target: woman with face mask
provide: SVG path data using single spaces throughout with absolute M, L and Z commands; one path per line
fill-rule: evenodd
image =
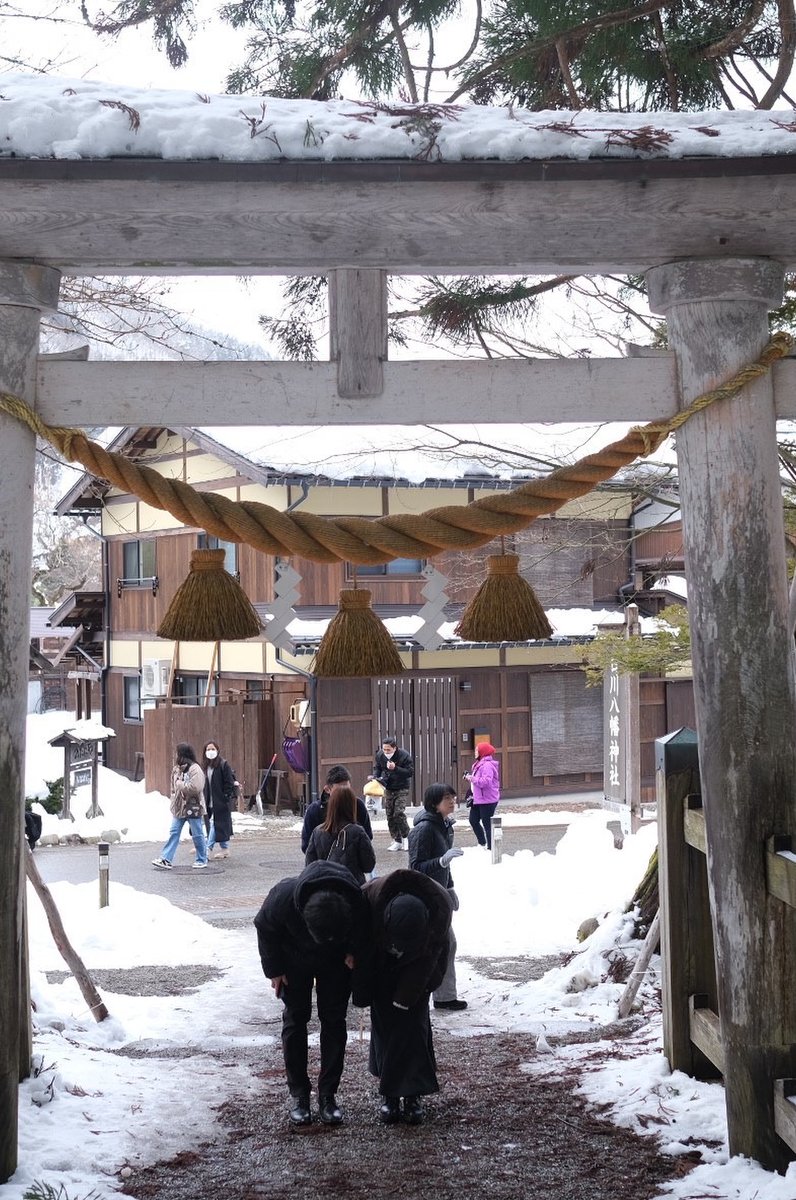
M 208 854 L 217 844 L 218 848 L 212 855 L 214 859 L 227 858 L 229 854 L 229 843 L 233 833 L 231 811 L 236 798 L 235 775 L 230 765 L 220 754 L 218 744 L 210 740 L 203 749 L 203 765 L 205 776 L 204 797 L 209 816 Z

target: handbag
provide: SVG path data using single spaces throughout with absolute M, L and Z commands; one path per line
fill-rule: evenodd
M 185 802 L 184 809 L 184 815 L 186 819 L 194 819 L 201 816 L 201 806 L 198 798 L 193 798 Z
M 465 795 L 465 803 L 467 808 L 471 808 L 473 801 L 473 793 L 472 788 L 468 788 L 468 789 Z
M 330 862 L 346 865 L 345 861 L 346 839 L 346 829 L 342 829 L 337 835 L 333 843 L 332 843 L 326 856 L 326 860 Z

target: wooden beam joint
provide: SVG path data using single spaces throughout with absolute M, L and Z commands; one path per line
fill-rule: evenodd
M 330 358 L 337 363 L 337 390 L 340 397 L 350 399 L 366 399 L 380 396 L 384 391 L 383 364 L 387 357 L 387 272 L 380 270 L 341 269 L 329 272 Z

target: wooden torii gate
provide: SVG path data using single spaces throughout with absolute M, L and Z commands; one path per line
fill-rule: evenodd
M 767 312 L 780 301 L 784 271 L 796 269 L 796 155 L 770 158 L 429 163 L 417 162 L 276 163 L 0 160 L 0 388 L 25 397 L 47 423 L 62 425 L 145 424 L 402 423 L 649 420 L 669 415 L 758 355 L 768 336 Z M 772 1081 L 796 1073 L 796 952 L 793 931 L 765 887 L 766 839 L 793 832 L 796 824 L 796 706 L 793 643 L 787 632 L 787 588 L 774 416 L 794 416 L 793 362 L 782 362 L 771 374 L 691 419 L 677 437 L 693 637 L 693 660 L 731 1150 L 781 1170 L 790 1156 L 772 1128 Z M 56 306 L 60 274 L 330 274 L 333 363 L 97 364 L 38 360 L 39 315 Z M 531 273 L 647 273 L 652 306 L 667 317 L 673 358 L 574 362 L 386 362 L 386 272 L 398 274 Z M 34 440 L 28 429 L 0 415 L 0 1048 L 0 1181 L 9 1177 L 16 1165 L 17 1081 L 28 1070 L 27 1017 L 20 1002 L 23 928 L 22 806 Z

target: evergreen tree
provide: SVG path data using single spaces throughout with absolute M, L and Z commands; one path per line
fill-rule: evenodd
M 796 49 L 795 0 L 461 0 L 228 0 L 220 10 L 221 18 L 246 36 L 245 53 L 226 79 L 229 91 L 327 99 L 345 92 L 391 106 L 409 101 L 426 105 L 429 117 L 441 102 L 523 105 L 533 110 L 676 111 L 742 107 L 771 108 L 779 100 L 794 104 L 788 85 Z M 572 306 L 583 306 L 586 326 L 610 341 L 661 341 L 663 327 L 646 313 L 643 280 L 465 278 L 394 283 L 390 335 L 395 343 L 446 337 L 463 348 L 491 355 L 537 355 L 551 352 L 551 340 L 535 333 L 534 324 L 548 294 L 563 291 Z M 131 26 L 150 24 L 156 42 L 176 66 L 186 61 L 195 20 L 194 0 L 122 0 L 106 15 L 91 17 L 88 0 L 81 0 L 85 19 L 98 31 L 112 36 Z M 325 288 L 323 279 L 288 286 L 285 307 L 278 318 L 265 317 L 262 323 L 287 357 L 312 358 L 325 327 Z M 557 351 L 568 355 L 591 352 L 566 336 Z M 789 306 L 795 302 L 789 280 Z

